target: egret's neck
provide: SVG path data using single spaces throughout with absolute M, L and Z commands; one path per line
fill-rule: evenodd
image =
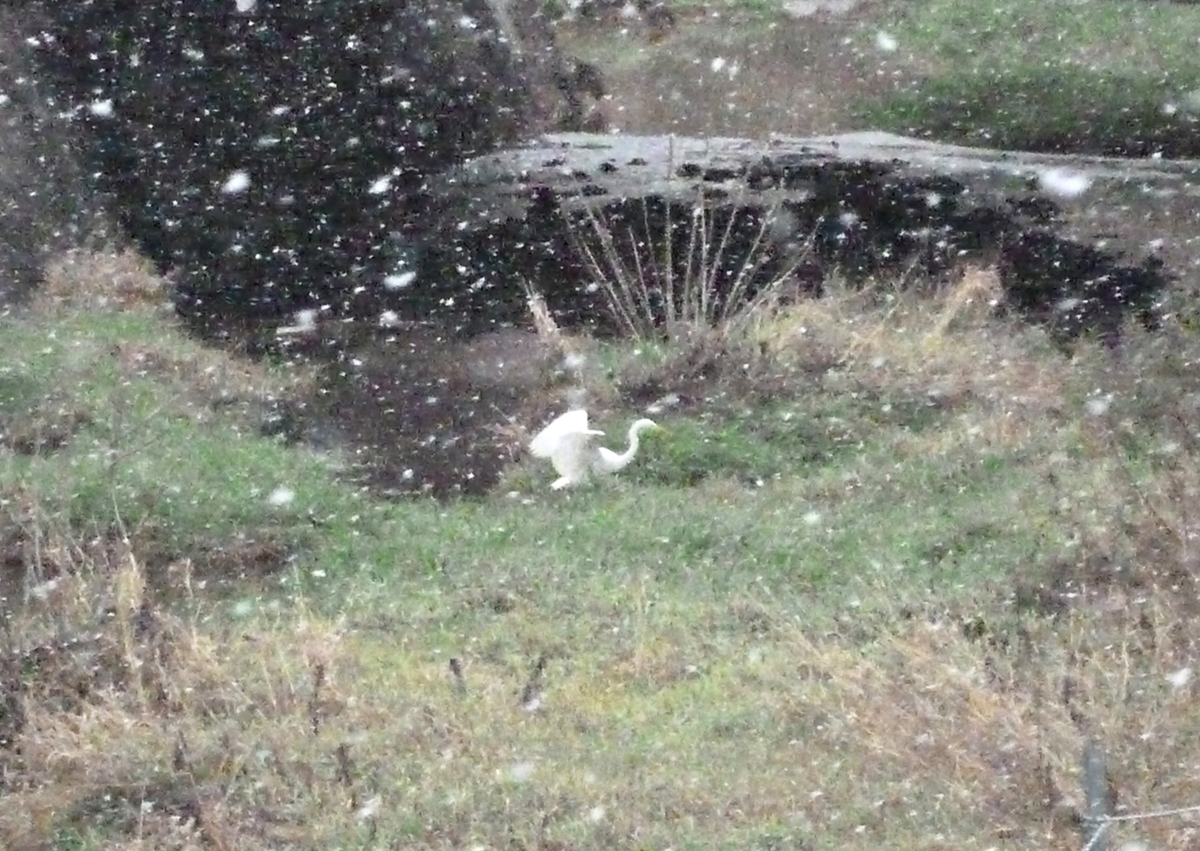
M 639 448 L 639 436 L 642 431 L 656 428 L 655 424 L 648 420 L 640 420 L 631 425 L 628 436 L 630 445 L 625 455 L 630 461 Z
M 652 422 L 643 420 L 634 423 L 628 432 L 629 446 L 625 452 L 619 454 L 604 447 L 599 447 L 597 451 L 598 455 L 596 461 L 600 469 L 609 472 L 616 472 L 628 465 L 637 453 L 639 446 L 639 431 L 655 426 Z
M 619 456 L 623 463 L 627 463 L 632 460 L 639 448 L 639 437 L 641 430 L 645 428 L 645 424 L 635 423 L 629 429 L 628 436 L 629 446 L 626 451 Z

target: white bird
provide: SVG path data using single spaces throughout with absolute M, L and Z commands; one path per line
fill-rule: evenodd
M 589 428 L 587 410 L 577 409 L 560 415 L 545 427 L 529 444 L 530 451 L 536 457 L 549 459 L 560 477 L 550 485 L 555 490 L 586 482 L 593 473 L 614 473 L 626 467 L 634 458 L 639 447 L 639 435 L 643 430 L 660 428 L 650 419 L 640 419 L 633 423 L 628 432 L 630 445 L 626 451 L 619 454 L 607 448 L 595 445 L 595 438 L 605 433 Z

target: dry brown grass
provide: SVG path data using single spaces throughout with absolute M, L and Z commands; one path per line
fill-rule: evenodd
M 167 281 L 155 272 L 150 262 L 129 248 L 114 248 L 104 251 L 73 250 L 53 258 L 46 266 L 43 286 L 37 290 L 35 304 L 41 308 L 144 310 L 166 311 L 170 309 L 170 292 Z
M 176 388 L 179 410 L 194 414 L 220 407 L 250 403 L 259 404 L 299 396 L 311 390 L 316 380 L 316 369 L 299 364 L 289 366 L 288 370 L 273 369 L 265 362 L 244 357 L 219 348 L 190 343 L 181 347 L 175 339 L 146 340 L 138 339 L 116 344 L 111 353 L 122 373 L 134 377 L 149 377 Z
M 137 557 L 116 541 L 114 562 L 73 576 L 15 620 L 5 657 L 8 744 L 0 744 L 4 806 L 0 813 L 0 844 L 15 851 L 46 848 L 72 834 L 111 848 L 271 848 L 403 836 L 409 847 L 440 848 L 475 843 L 550 848 L 646 847 L 694 836 L 718 848 L 763 835 L 806 837 L 819 848 L 1079 848 L 1079 756 L 1086 738 L 1097 735 L 1108 750 L 1111 787 L 1121 808 L 1136 810 L 1200 801 L 1200 783 L 1189 769 L 1200 741 L 1193 683 L 1172 687 L 1166 676 L 1192 665 L 1200 636 L 1168 590 L 1150 589 L 1117 605 L 1077 606 L 1056 618 L 1026 617 L 1017 626 L 917 612 L 906 625 L 847 621 L 847 636 L 815 635 L 781 609 L 731 598 L 705 615 L 709 621 L 744 620 L 756 637 L 732 654 L 702 653 L 694 632 L 647 612 L 626 654 L 601 663 L 552 660 L 540 689 L 543 706 L 531 714 L 517 700 L 527 669 L 468 658 L 459 690 L 443 661 L 412 656 L 414 641 L 348 634 L 301 611 L 287 623 L 260 622 L 227 634 L 165 612 L 149 597 Z M 1178 819 L 1119 826 L 1117 837 L 1140 837 L 1161 848 L 1191 848 L 1190 822 Z M 850 632 L 871 634 L 869 651 Z
M 776 356 L 824 363 L 878 384 L 894 387 L 942 388 L 944 394 L 970 393 L 979 396 L 1006 394 L 1043 399 L 1054 396 L 1063 383 L 1056 362 L 1043 356 L 1046 347 L 1038 345 L 1039 331 L 992 317 L 1001 290 L 995 269 L 967 269 L 960 280 L 935 296 L 873 289 L 833 291 L 828 297 L 801 301 L 784 310 L 774 321 L 763 325 L 759 332 L 762 344 Z
M 0 783 L 7 805 L 0 814 L 0 846 L 13 849 L 45 849 L 66 832 L 86 835 L 92 826 L 105 824 L 105 847 L 158 848 L 271 848 L 276 822 L 261 825 L 259 791 L 239 786 L 252 742 L 283 749 L 287 738 L 315 726 L 337 703 L 324 672 L 334 634 L 299 623 L 287 630 L 291 639 L 285 644 L 260 645 L 254 635 L 242 634 L 226 644 L 225 637 L 200 630 L 156 604 L 142 563 L 130 539 L 119 536 L 82 545 L 48 526 L 41 537 L 42 582 L 33 586 L 29 604 L 10 614 L 0 659 L 4 711 L 0 713 Z M 191 564 L 184 561 L 175 572 L 181 587 L 191 590 Z M 266 744 L 258 737 L 285 717 L 299 726 L 272 729 Z M 291 797 L 283 778 L 268 793 Z M 269 818 L 283 817 L 283 811 L 268 808 Z
M 970 401 L 976 415 L 961 422 L 961 428 L 983 444 L 1014 447 L 1029 439 L 1033 431 L 1056 419 L 1072 375 L 1050 351 L 1043 332 L 994 315 L 1001 292 L 994 268 L 967 268 L 959 281 L 934 296 L 873 290 L 836 290 L 825 298 L 798 302 L 756 331 L 762 347 L 780 362 L 794 364 L 821 375 L 828 390 L 839 386 L 908 394 L 949 410 Z M 920 440 L 944 440 L 954 428 L 916 437 Z
M 1058 622 L 1027 620 L 1013 635 L 985 633 L 974 638 L 956 622 L 917 622 L 909 631 L 889 634 L 868 657 L 811 645 L 803 654 L 821 677 L 837 684 L 830 709 L 846 720 L 843 745 L 860 750 L 860 782 L 875 789 L 899 818 L 905 810 L 933 805 L 976 814 L 991 835 L 976 835 L 975 842 L 1012 841 L 1019 847 L 1077 848 L 1081 844 L 1077 821 L 1084 809 L 1078 760 L 1088 736 L 1097 736 L 1109 753 L 1111 780 L 1119 806 L 1135 811 L 1200 801 L 1200 784 L 1187 772 L 1162 772 L 1163 761 L 1177 758 L 1197 729 L 1186 708 L 1192 688 L 1172 689 L 1166 676 L 1190 665 L 1197 635 L 1166 595 L 1152 594 L 1137 605 L 1104 609 L 1077 608 Z M 1160 847 L 1185 847 L 1186 822 L 1138 825 L 1133 834 L 1153 839 Z M 1184 644 L 1156 645 L 1153 636 L 1183 628 L 1190 634 Z

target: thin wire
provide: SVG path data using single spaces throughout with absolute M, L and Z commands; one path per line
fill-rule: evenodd
M 1194 812 L 1200 812 L 1200 805 L 1194 805 L 1192 806 L 1129 814 L 1117 816 L 1106 816 L 1101 819 L 1104 823 L 1132 821 L 1151 818 L 1166 817 Z
M 1128 814 L 1117 816 L 1105 816 L 1092 820 L 1100 823 L 1082 851 L 1092 851 L 1107 832 L 1112 823 L 1135 821 L 1146 819 L 1175 816 L 1195 812 L 1200 812 L 1200 805 L 1191 806 Z
M 1088 842 L 1081 851 L 1091 851 L 1105 834 L 1111 824 L 1111 820 L 1106 819 L 1098 827 Z

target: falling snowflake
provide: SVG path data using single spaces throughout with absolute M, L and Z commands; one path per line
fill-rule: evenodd
M 281 332 L 285 331 L 289 333 L 308 333 L 316 330 L 317 326 L 317 319 L 319 311 L 314 308 L 308 308 L 297 311 L 294 324 L 285 328 L 280 329 Z
M 647 406 L 646 413 L 651 415 L 660 414 L 669 409 L 678 406 L 682 401 L 680 396 L 675 393 L 669 393 Z
M 375 180 L 369 187 L 368 192 L 373 195 L 383 194 L 390 188 L 391 182 L 391 175 L 386 175 Z
M 235 8 L 238 13 L 248 13 L 254 10 L 257 4 L 257 0 L 235 0 Z
M 411 285 L 416 277 L 416 273 L 411 271 L 406 271 L 400 273 L 387 275 L 383 280 L 383 284 L 386 289 L 393 290 L 404 289 Z
M 1169 684 L 1176 689 L 1181 689 L 1187 686 L 1193 678 L 1193 669 L 1190 667 L 1184 667 L 1166 676 L 1166 678 Z
M 523 761 L 512 766 L 509 770 L 509 777 L 514 781 L 520 783 L 529 781 L 533 775 L 535 767 L 532 761 Z
M 727 65 L 727 60 L 722 57 L 715 57 L 710 64 L 711 69 L 714 73 L 720 71 Z
M 1113 394 L 1105 394 L 1107 395 L 1093 397 L 1086 402 L 1085 409 L 1088 415 L 1097 417 L 1102 416 L 1108 411 L 1113 399 Z
M 295 495 L 294 491 L 286 487 L 281 486 L 273 490 L 269 496 L 268 501 L 270 505 L 277 507 L 285 506 L 293 502 Z
M 224 183 L 221 190 L 223 194 L 238 194 L 247 190 L 251 184 L 251 180 L 249 174 L 245 171 L 238 170 L 231 174 Z
M 98 117 L 105 118 L 112 117 L 114 113 L 114 105 L 112 99 L 93 101 L 88 108 L 92 114 Z
M 62 581 L 62 577 L 56 577 L 56 578 L 37 584 L 29 588 L 29 592 L 30 596 L 39 601 L 44 601 L 48 599 L 54 591 L 58 588 Z
M 378 813 L 381 807 L 382 801 L 382 797 L 377 795 L 368 800 L 356 811 L 355 816 L 360 820 L 366 820 L 373 819 Z
M 878 50 L 885 52 L 895 52 L 898 48 L 898 42 L 896 38 L 887 32 L 880 31 L 875 34 L 875 44 Z
M 1076 198 L 1085 193 L 1092 186 L 1092 179 L 1085 174 L 1066 168 L 1048 168 L 1038 173 L 1038 182 L 1044 192 L 1063 198 Z

